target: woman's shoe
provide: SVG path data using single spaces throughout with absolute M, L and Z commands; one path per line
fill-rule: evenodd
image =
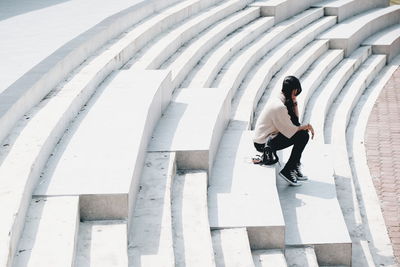
M 290 170 L 282 169 L 279 173 L 280 176 L 287 182 L 291 185 L 294 186 L 300 186 L 301 184 L 298 180 L 293 170 Z
M 299 181 L 304 181 L 308 180 L 308 177 L 302 173 L 301 168 L 301 164 L 299 164 L 301 163 L 297 164 L 294 170 L 294 173 Z

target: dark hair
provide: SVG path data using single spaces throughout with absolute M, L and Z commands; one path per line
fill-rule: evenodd
M 300 94 L 302 90 L 301 85 L 299 79 L 293 76 L 286 76 L 283 81 L 282 90 L 283 96 L 284 94 L 285 99 L 284 103 L 287 108 L 288 112 L 289 115 L 293 124 L 297 126 L 300 126 L 299 119 L 297 115 L 295 114 L 294 109 L 294 104 L 291 95 L 293 90 L 298 90 L 296 96 Z

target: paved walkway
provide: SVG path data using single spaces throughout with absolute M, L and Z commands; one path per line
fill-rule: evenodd
M 400 262 L 400 68 L 398 68 L 393 75 L 382 91 L 374 107 L 369 119 L 366 134 L 366 144 L 368 163 L 373 181 L 381 203 L 383 214 L 397 261 Z

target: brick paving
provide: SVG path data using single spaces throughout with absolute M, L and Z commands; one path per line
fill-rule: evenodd
M 380 200 L 384 218 L 393 247 L 394 253 L 398 262 L 400 262 L 400 68 L 398 68 L 383 89 L 374 107 L 369 119 L 366 134 L 366 145 L 368 164 L 374 184 Z

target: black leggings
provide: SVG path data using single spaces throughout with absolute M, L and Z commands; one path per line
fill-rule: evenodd
M 268 146 L 277 151 L 281 150 L 293 145 L 293 148 L 290 155 L 289 159 L 284 168 L 285 169 L 293 170 L 300 161 L 302 153 L 309 139 L 309 135 L 307 130 L 302 130 L 297 132 L 290 138 L 286 137 L 280 133 L 276 136 L 268 140 Z M 264 152 L 265 144 L 254 143 L 255 148 L 259 152 Z

